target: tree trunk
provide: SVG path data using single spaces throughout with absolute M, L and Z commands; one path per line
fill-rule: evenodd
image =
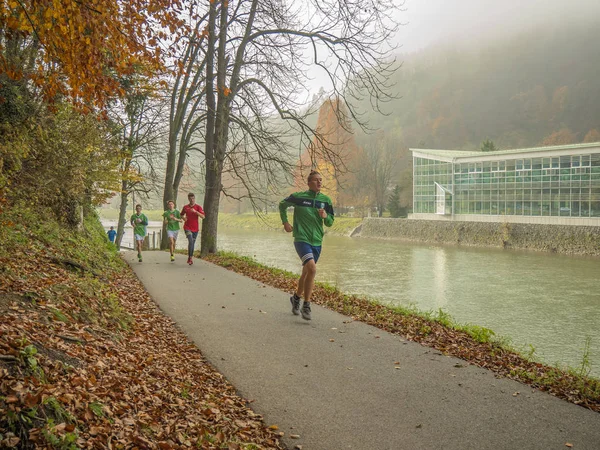
M 205 145 L 206 170 L 204 204 L 205 218 L 203 222 L 201 236 L 201 256 L 216 252 L 216 239 L 220 190 L 220 174 L 215 156 L 215 137 L 216 107 L 214 87 L 215 68 L 214 55 L 216 43 L 216 37 L 215 33 L 217 12 L 215 2 L 211 2 L 209 8 L 206 75 L 206 97 L 207 111 Z
M 118 250 L 120 250 L 121 246 L 122 239 L 124 234 L 124 227 L 127 221 L 127 215 L 128 197 L 129 193 L 123 189 L 121 193 L 121 198 L 117 228 L 116 245 Z M 123 181 L 123 188 L 126 183 L 127 182 Z
M 219 208 L 221 188 L 221 176 L 222 170 L 218 161 L 214 160 L 207 167 L 206 180 L 206 184 L 204 200 L 205 219 L 203 220 L 201 236 L 201 256 L 205 256 L 210 253 L 216 253 L 217 247 L 218 212 Z

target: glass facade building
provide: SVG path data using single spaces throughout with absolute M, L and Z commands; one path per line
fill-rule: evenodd
M 413 215 L 433 214 L 447 216 L 467 215 L 590 218 L 600 218 L 600 143 L 559 146 L 489 152 L 476 152 L 411 149 L 413 153 Z

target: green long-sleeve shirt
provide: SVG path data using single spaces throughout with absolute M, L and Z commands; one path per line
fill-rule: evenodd
M 131 216 L 130 222 L 134 230 L 134 234 L 141 236 L 146 236 L 146 227 L 148 224 L 148 220 L 144 213 L 140 213 L 139 215 L 136 213 Z M 135 221 L 140 218 L 141 222 L 139 224 Z
M 287 213 L 287 208 L 294 207 L 293 230 L 294 241 L 301 242 L 305 242 L 313 246 L 321 246 L 324 232 L 323 226 L 332 227 L 334 220 L 334 213 L 331 199 L 326 195 L 308 190 L 292 194 L 279 203 L 280 216 L 283 224 L 288 222 Z M 327 217 L 324 219 L 320 216 L 318 210 L 322 208 L 327 212 Z

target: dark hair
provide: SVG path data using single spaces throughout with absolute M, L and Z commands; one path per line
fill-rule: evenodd
M 168 203 L 166 204 L 171 203 L 175 204 L 176 203 L 172 200 L 168 200 L 167 202 Z
M 141 204 L 136 204 L 135 208 L 137 209 L 137 207 L 138 207 L 142 208 Z
M 190 192 L 189 194 L 188 192 L 188 198 L 191 197 L 195 197 L 195 194 Z
M 318 171 L 314 170 L 310 172 L 308 176 L 307 181 L 311 181 L 312 176 L 317 175 L 321 175 Z

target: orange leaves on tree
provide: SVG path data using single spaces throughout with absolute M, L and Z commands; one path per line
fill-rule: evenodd
M 0 25 L 5 31 L 5 39 L 0 45 L 0 72 L 8 73 L 11 78 L 26 76 L 40 89 L 46 99 L 51 100 L 58 94 L 66 96 L 79 104 L 92 104 L 102 107 L 111 96 L 119 95 L 118 77 L 143 68 L 146 72 L 164 67 L 163 54 L 160 43 L 160 36 L 166 37 L 164 30 L 169 29 L 172 34 L 185 33 L 186 27 L 183 19 L 179 17 L 180 0 L 131 0 L 126 2 L 118 0 L 98 0 L 93 3 L 64 0 L 10 0 L 0 6 Z M 4 48 L 10 41 L 31 52 L 37 52 L 36 67 L 33 72 L 34 76 L 25 69 L 23 60 L 28 58 L 13 58 Z

